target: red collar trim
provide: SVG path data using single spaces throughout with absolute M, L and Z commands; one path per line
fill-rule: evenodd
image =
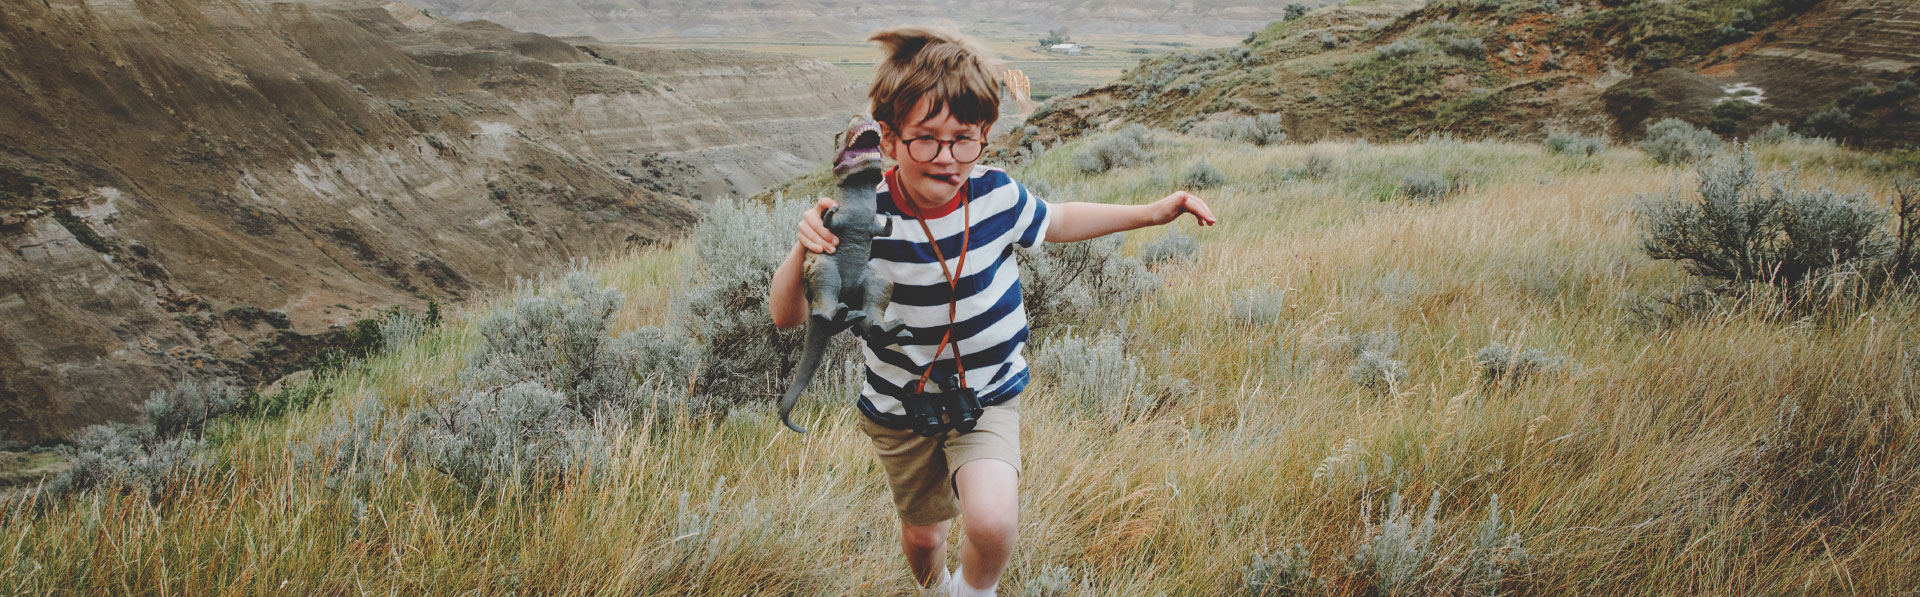
M 896 173 L 898 168 L 897 164 L 885 172 L 885 180 L 896 205 L 903 213 L 927 220 L 939 219 L 956 211 L 962 206 L 964 196 L 970 192 L 970 175 L 964 180 L 962 185 L 949 200 L 938 208 L 921 212 L 911 199 L 905 196 L 905 190 L 898 182 Z

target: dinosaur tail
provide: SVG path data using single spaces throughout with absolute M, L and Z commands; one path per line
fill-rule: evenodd
M 790 413 L 798 398 L 812 380 L 820 365 L 827 347 L 828 341 L 835 332 L 830 326 L 821 321 L 808 321 L 802 357 L 796 368 L 794 377 L 784 396 L 779 403 L 779 410 L 782 421 L 789 429 L 799 433 L 807 433 L 806 429 L 799 427 L 790 420 Z

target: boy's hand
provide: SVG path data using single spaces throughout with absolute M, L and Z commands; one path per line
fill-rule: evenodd
M 1212 226 L 1218 222 L 1205 202 L 1198 197 L 1184 191 L 1178 191 L 1150 205 L 1154 225 L 1168 224 L 1184 214 L 1192 214 L 1200 226 Z
M 838 238 L 824 225 L 821 214 L 826 210 L 837 206 L 837 202 L 830 198 L 820 197 L 815 205 L 804 212 L 799 227 L 798 241 L 808 252 L 832 254 L 838 242 Z

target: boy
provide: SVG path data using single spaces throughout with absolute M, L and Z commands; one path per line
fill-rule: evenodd
M 870 92 L 872 115 L 882 128 L 882 152 L 896 162 L 877 190 L 878 214 L 892 221 L 892 235 L 874 239 L 869 264 L 895 282 L 893 301 L 882 319 L 904 321 L 914 337 L 896 346 L 864 350 L 867 380 L 858 402 L 863 424 L 886 471 L 902 527 L 900 543 L 917 582 L 943 595 L 992 595 L 1009 560 L 1016 534 L 1019 457 L 1018 397 L 1029 377 L 1021 352 L 1028 335 L 1012 245 L 1078 241 L 1145 226 L 1166 224 L 1187 213 L 1205 227 L 1217 222 L 1201 199 L 1180 191 L 1148 205 L 1049 204 L 1031 196 L 1000 169 L 976 165 L 999 109 L 999 65 L 973 41 L 949 32 L 911 27 L 884 31 L 871 37 L 887 51 Z M 807 252 L 831 253 L 839 240 L 821 224 L 821 212 L 836 203 L 823 197 L 799 222 L 799 241 L 772 279 L 770 310 L 777 327 L 800 325 L 808 315 L 801 270 Z M 971 389 L 985 408 L 971 431 L 948 430 L 925 438 L 914 431 L 900 400 L 916 391 L 951 392 L 953 384 Z M 963 513 L 967 521 L 958 570 L 950 574 L 945 567 L 945 546 L 951 519 Z

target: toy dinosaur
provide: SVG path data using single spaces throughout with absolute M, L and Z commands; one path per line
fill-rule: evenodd
M 778 405 L 783 424 L 797 433 L 808 431 L 790 421 L 790 413 L 800 394 L 812 380 L 827 349 L 828 341 L 836 334 L 851 327 L 872 346 L 886 346 L 904 339 L 910 334 L 899 320 L 878 323 L 890 301 L 893 283 L 882 274 L 867 267 L 873 237 L 891 235 L 891 222 L 877 218 L 876 188 L 883 175 L 879 125 L 866 116 L 855 116 L 838 140 L 839 148 L 832 166 L 841 194 L 837 206 L 822 213 L 822 223 L 839 239 L 833 254 L 808 254 L 805 264 L 803 278 L 811 311 L 807 321 L 803 351 L 792 381 Z

